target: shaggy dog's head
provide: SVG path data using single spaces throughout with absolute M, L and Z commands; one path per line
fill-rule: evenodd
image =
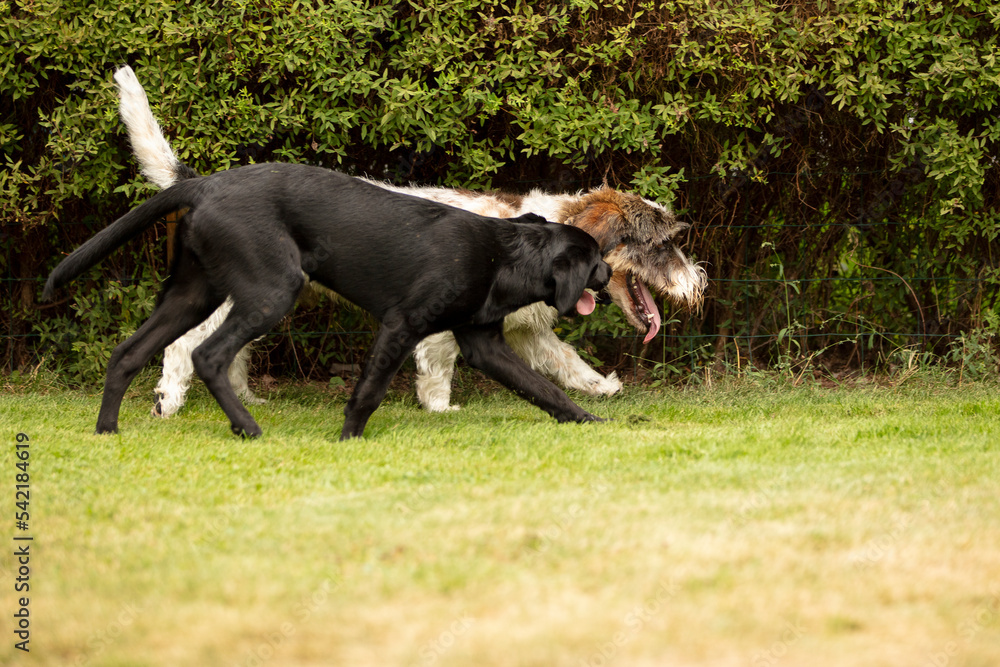
M 661 319 L 648 287 L 667 297 L 675 304 L 693 310 L 701 308 L 707 283 L 707 275 L 703 268 L 691 262 L 675 244 L 680 233 L 690 226 L 681 222 L 665 207 L 632 194 L 623 193 L 608 187 L 601 187 L 583 195 L 568 205 L 560 220 L 586 231 L 597 240 L 605 259 L 614 271 L 607 288 L 612 299 L 624 312 L 629 322 L 645 335 L 644 342 L 649 342 L 659 330 Z

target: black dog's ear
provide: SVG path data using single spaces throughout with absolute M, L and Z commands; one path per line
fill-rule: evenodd
M 531 224 L 549 224 L 548 220 L 542 216 L 534 213 L 526 213 L 517 217 L 509 218 L 509 221 L 514 223 Z
M 557 257 L 553 263 L 553 277 L 555 282 L 554 301 L 553 305 L 560 315 L 567 316 L 576 312 L 576 306 L 587 286 L 593 266 L 578 249 L 572 248 Z
M 610 252 L 624 241 L 625 218 L 621 209 L 615 204 L 602 201 L 594 201 L 577 214 L 567 219 L 566 223 L 583 230 L 597 241 L 602 255 Z

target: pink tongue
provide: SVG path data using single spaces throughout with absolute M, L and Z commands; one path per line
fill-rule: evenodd
M 643 341 L 646 344 L 655 337 L 660 328 L 661 322 L 661 317 L 650 293 L 642 281 L 637 279 L 636 284 L 638 288 L 639 295 L 643 302 L 643 305 L 646 311 L 653 314 L 653 319 L 648 321 L 649 329 Z
M 589 292 L 584 291 L 581 297 L 578 301 L 576 305 L 577 312 L 582 315 L 590 315 L 595 309 L 596 304 L 594 297 Z

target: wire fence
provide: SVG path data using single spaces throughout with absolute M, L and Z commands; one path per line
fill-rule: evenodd
M 710 286 L 703 309 L 696 313 L 677 311 L 663 301 L 664 327 L 648 346 L 611 306 L 588 318 L 559 322 L 558 332 L 573 342 L 590 362 L 637 377 L 651 372 L 679 375 L 696 374 L 707 368 L 769 367 L 807 360 L 865 372 L 904 354 L 933 354 L 945 360 L 983 325 L 985 315 L 998 310 L 997 291 L 980 262 L 961 257 L 941 258 L 920 219 L 847 215 L 813 222 L 759 220 L 751 202 L 728 212 L 729 223 L 695 224 L 687 251 L 708 268 Z M 374 321 L 340 309 L 333 315 L 302 308 L 259 343 L 258 363 L 277 373 L 302 378 L 336 374 L 335 368 L 359 368 L 376 326 Z M 46 276 L 15 276 L 16 225 L 5 223 L 0 241 L 6 256 L 0 299 L 7 305 L 2 321 L 3 366 L 8 370 L 29 367 L 57 354 L 43 324 L 57 313 L 72 311 L 69 301 L 38 305 L 36 299 Z M 140 281 L 139 261 L 125 270 L 112 271 L 114 281 L 127 287 Z M 78 221 L 66 221 L 63 228 L 94 225 Z M 162 248 L 150 248 L 147 256 L 156 256 Z M 771 174 L 771 178 L 791 178 L 795 175 Z

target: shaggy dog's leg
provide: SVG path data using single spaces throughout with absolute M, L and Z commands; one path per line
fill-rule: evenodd
M 104 391 L 96 429 L 97 433 L 116 432 L 120 405 L 125 392 L 137 373 L 160 351 L 179 336 L 206 318 L 223 300 L 212 298 L 200 268 L 182 260 L 187 273 L 179 272 L 183 278 L 168 284 L 151 316 L 131 337 L 116 347 L 108 364 Z
M 175 414 L 183 405 L 194 371 L 191 354 L 225 319 L 232 307 L 232 301 L 228 299 L 203 322 L 167 347 L 164 352 L 163 373 L 155 390 L 156 402 L 152 410 L 152 415 L 166 418 Z
M 451 384 L 459 349 L 452 332 L 442 332 L 427 337 L 417 345 L 414 354 L 417 370 L 416 389 L 419 401 L 429 412 L 442 412 L 459 410 L 459 406 L 450 404 Z
M 505 319 L 505 337 L 509 345 L 533 368 L 551 378 L 562 387 L 573 389 L 592 395 L 611 395 L 621 390 L 622 384 L 614 373 L 605 378 L 582 359 L 575 348 L 559 339 L 553 330 L 557 320 L 555 310 L 539 302 L 520 309 Z
M 191 354 L 225 319 L 232 307 L 232 301 L 228 298 L 224 304 L 214 311 L 209 318 L 167 347 L 164 352 L 163 373 L 155 390 L 156 402 L 151 412 L 155 416 L 167 418 L 173 415 L 183 406 L 194 370 Z M 249 348 L 243 348 L 237 355 L 233 365 L 229 371 L 230 381 L 238 395 L 249 404 L 260 404 L 266 401 L 255 396 L 248 386 L 248 372 Z
M 255 405 L 265 404 L 267 400 L 259 397 L 249 388 L 248 381 L 250 354 L 250 347 L 246 346 L 240 349 L 228 371 L 228 376 L 231 384 L 234 390 L 237 394 L 245 403 Z
M 505 342 L 502 331 L 502 325 L 489 325 L 484 327 L 468 325 L 453 330 L 463 356 L 470 365 L 482 371 L 508 388 L 521 397 L 547 412 L 559 422 L 576 421 L 604 421 L 579 407 L 558 387 L 529 367 Z
M 622 384 L 614 372 L 605 377 L 596 371 L 581 358 L 575 348 L 558 338 L 552 330 L 546 327 L 541 329 L 506 329 L 505 334 L 506 340 L 513 350 L 533 368 L 551 378 L 559 385 L 591 395 L 613 395 L 622 389 Z
M 208 331 L 201 327 L 193 329 L 170 345 L 164 351 L 163 372 L 155 390 L 156 401 L 151 411 L 151 415 L 167 418 L 176 413 L 183 404 L 194 370 L 190 357 L 191 351 L 208 336 Z
M 586 363 L 572 346 L 560 340 L 551 328 L 552 323 L 546 306 L 529 306 L 508 317 L 507 322 L 515 322 L 514 327 L 505 328 L 504 336 L 509 346 L 535 370 L 551 378 L 559 385 L 591 395 L 612 395 L 621 390 L 623 385 L 615 373 L 603 376 Z M 429 412 L 458 411 L 459 406 L 450 404 L 451 384 L 459 348 L 451 332 L 443 332 L 426 338 L 415 348 L 414 357 L 417 368 L 416 388 L 419 401 Z

